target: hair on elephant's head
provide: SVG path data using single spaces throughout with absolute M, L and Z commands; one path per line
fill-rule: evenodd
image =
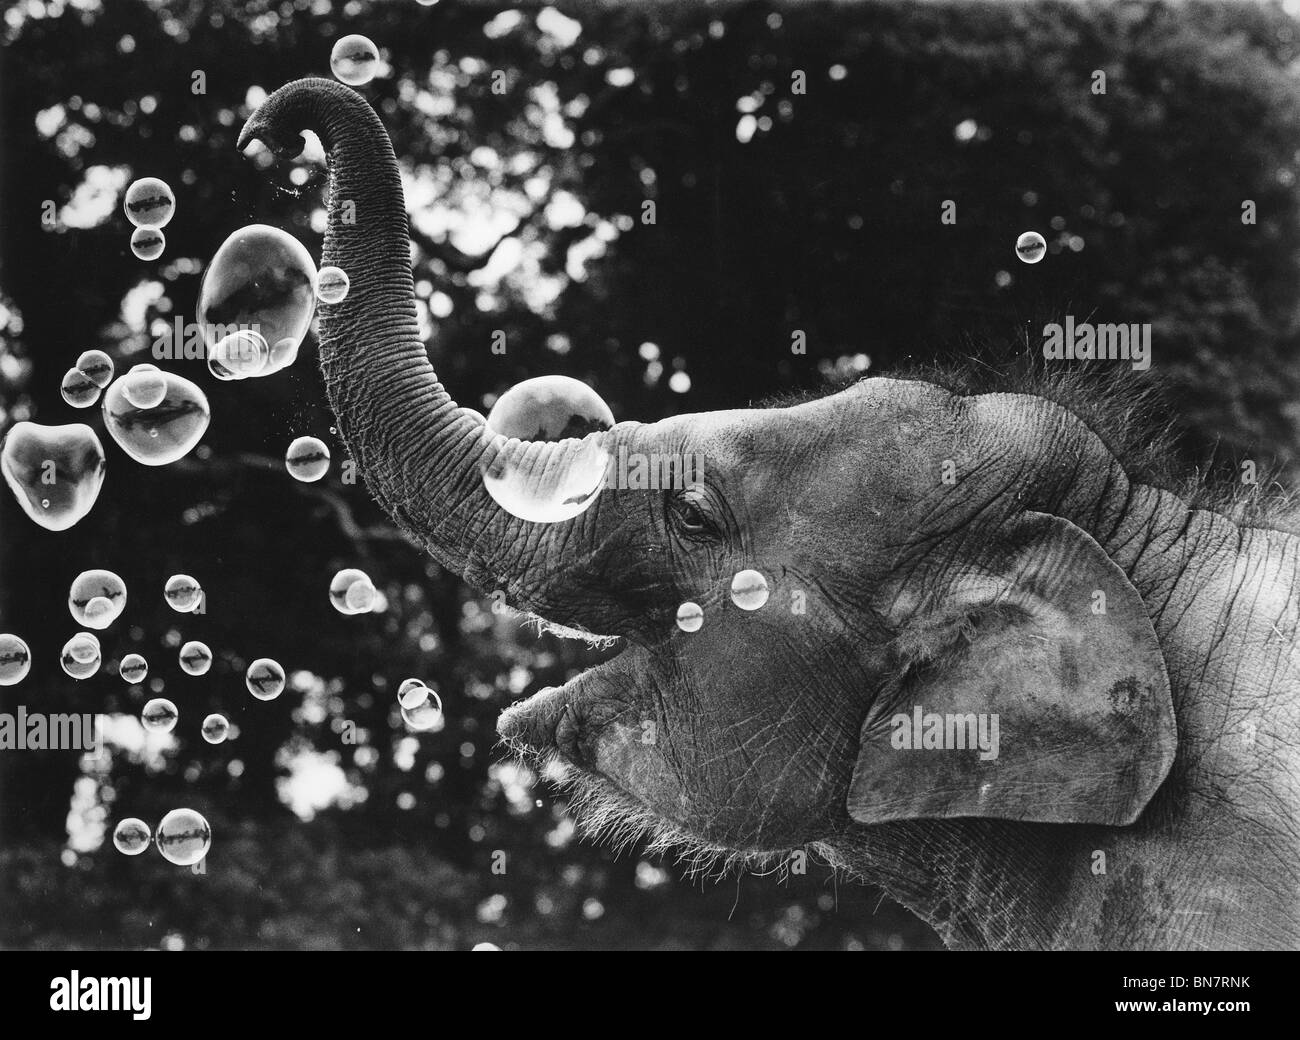
M 1157 490 L 1139 482 L 1088 408 L 1070 406 L 1065 382 L 1042 382 L 1030 393 L 965 393 L 926 379 L 869 378 L 825 398 L 778 407 L 683 415 L 653 423 L 621 422 L 600 436 L 612 456 L 699 460 L 700 472 L 684 487 L 607 487 L 588 510 L 559 524 L 528 523 L 504 512 L 484 489 L 483 470 L 509 462 L 537 472 L 564 466 L 578 442 L 532 443 L 498 437 L 452 399 L 434 374 L 417 333 L 402 186 L 387 134 L 360 95 L 328 80 L 302 80 L 277 90 L 248 122 L 239 144 L 259 137 L 278 152 L 297 152 L 302 130 L 317 131 L 330 157 L 329 220 L 323 262 L 344 268 L 353 286 L 345 301 L 320 307 L 320 361 L 340 430 L 378 501 L 444 564 L 564 633 L 622 640 L 612 659 L 506 710 L 499 725 L 504 740 L 574 786 L 595 827 L 620 838 L 642 833 L 699 850 L 760 856 L 810 844 L 891 884 L 932 919 L 945 913 L 900 880 L 903 860 L 923 871 L 927 842 L 1034 833 L 1038 825 L 1151 828 L 1151 806 L 1180 749 L 1176 702 L 1189 691 L 1160 624 L 1180 574 L 1155 560 L 1196 514 Z M 732 599 L 733 577 L 756 570 L 768 592 L 761 606 Z M 691 633 L 674 623 L 683 602 L 700 604 L 704 623 Z M 355 223 L 337 217 L 343 201 L 355 203 Z M 946 821 L 920 831 L 910 821 Z M 1114 413 L 1132 419 L 1131 399 Z

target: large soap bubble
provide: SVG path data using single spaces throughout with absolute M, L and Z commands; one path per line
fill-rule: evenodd
M 359 34 L 352 34 L 343 37 L 336 42 L 331 51 L 330 62 L 331 70 L 340 81 L 351 86 L 363 85 L 373 79 L 379 68 L 379 55 L 376 45 L 368 38 Z
M 161 373 L 167 385 L 162 402 L 150 408 L 141 408 L 131 403 L 126 391 L 126 379 L 115 381 L 105 393 L 102 410 L 108 432 L 122 449 L 134 460 L 145 465 L 160 466 L 176 462 L 195 447 L 206 431 L 210 420 L 208 399 L 194 383 L 171 373 Z
M 66 530 L 83 518 L 93 507 L 103 483 L 106 465 L 102 445 L 93 430 L 83 423 L 44 427 L 24 420 L 11 428 L 0 451 L 0 471 L 26 514 L 39 525 L 51 531 Z
M 259 333 L 270 348 L 270 362 L 256 374 L 265 376 L 291 363 L 310 324 L 314 309 L 317 272 L 311 256 L 303 245 L 286 232 L 264 224 L 252 224 L 231 234 L 217 251 L 205 273 L 199 295 L 197 314 L 209 353 L 225 338 L 241 330 Z
M 199 862 L 207 853 L 211 845 L 211 828 L 206 819 L 196 811 L 185 807 L 168 812 L 158 826 L 155 838 L 156 844 L 164 858 L 175 865 L 188 866 Z
M 517 445 L 507 445 L 490 461 L 483 477 L 487 491 L 499 505 L 516 517 L 533 522 L 559 522 L 579 515 L 593 503 L 605 483 L 610 457 L 605 434 L 615 423 L 609 406 L 587 385 L 566 376 L 547 376 L 522 381 L 499 398 L 487 418 L 488 430 L 503 437 L 533 442 L 526 450 Z M 557 451 L 544 444 L 573 438 L 582 440 Z

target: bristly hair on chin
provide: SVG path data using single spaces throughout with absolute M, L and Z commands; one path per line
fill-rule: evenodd
M 1039 353 L 1020 346 L 982 349 L 956 358 L 909 362 L 863 376 L 928 382 L 961 397 L 1003 392 L 1038 396 L 1061 406 L 1085 424 L 1109 449 L 1132 481 L 1172 492 L 1191 507 L 1221 513 L 1239 525 L 1269 527 L 1300 534 L 1300 490 L 1288 491 L 1278 479 L 1279 466 L 1261 468 L 1253 485 L 1211 474 L 1209 463 L 1191 468 L 1181 462 L 1182 429 L 1162 378 L 1152 370 L 1138 372 L 1121 363 L 1046 362 Z M 817 390 L 802 390 L 760 401 L 756 407 L 774 408 L 790 407 L 837 393 L 861 379 Z

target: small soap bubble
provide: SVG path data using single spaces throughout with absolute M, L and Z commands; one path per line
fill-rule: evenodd
M 246 687 L 255 698 L 264 701 L 273 700 L 281 694 L 285 685 L 285 673 L 282 667 L 272 659 L 262 658 L 254 661 L 248 668 L 246 674 Z
M 169 811 L 158 825 L 155 841 L 159 850 L 165 859 L 178 866 L 190 866 L 202 860 L 211 847 L 211 829 L 207 820 L 199 813 L 187 807 Z
M 736 606 L 748 611 L 756 610 L 765 605 L 769 596 L 769 589 L 765 578 L 759 571 L 745 568 L 734 575 L 731 585 L 731 597 Z
M 320 439 L 306 436 L 297 438 L 290 444 L 285 457 L 285 464 L 288 471 L 295 479 L 304 482 L 313 482 L 322 478 L 328 470 L 331 456 L 328 448 Z
M 350 288 L 350 280 L 347 274 L 338 267 L 326 266 L 320 269 L 317 277 L 316 292 L 318 298 L 322 303 L 333 304 L 341 302 L 347 295 Z
M 252 330 L 239 330 L 225 337 L 209 349 L 208 369 L 219 378 L 227 380 L 237 380 L 256 377 L 263 374 L 271 363 L 271 349 L 266 340 L 260 333 Z
M 206 674 L 210 668 L 213 660 L 212 652 L 207 645 L 199 641 L 188 641 L 181 648 L 179 654 L 179 663 L 182 670 L 187 674 L 193 676 L 200 676 Z
M 337 79 L 350 86 L 364 85 L 372 80 L 377 73 L 379 65 L 379 54 L 376 45 L 367 37 L 357 34 L 352 34 L 339 39 L 333 46 L 330 57 L 330 68 Z
M 113 835 L 113 842 L 118 851 L 129 856 L 138 855 L 146 850 L 150 843 L 152 835 L 149 827 L 145 822 L 137 818 L 124 818 L 116 825 Z
M 337 572 L 331 581 L 329 591 L 330 602 L 338 612 L 347 615 L 353 615 L 369 611 L 373 605 L 375 592 L 373 584 L 365 572 L 354 568 L 347 568 Z
M 240 329 L 257 332 L 270 347 L 269 362 L 257 375 L 267 376 L 291 363 L 309 326 L 315 306 L 316 267 L 303 244 L 280 229 L 256 223 L 237 230 L 226 239 L 209 264 L 200 289 L 197 316 L 209 354 L 220 341 Z
M 130 247 L 136 258 L 145 261 L 151 261 L 156 259 L 164 252 L 166 245 L 165 235 L 158 227 L 137 227 L 130 238 Z
M 122 660 L 119 667 L 119 673 L 122 679 L 130 684 L 138 684 L 144 681 L 148 672 L 148 665 L 146 659 L 140 654 L 133 653 L 125 656 Z
M 164 227 L 173 217 L 175 210 L 175 196 L 171 189 L 163 180 L 153 177 L 146 177 L 133 181 L 125 194 L 124 209 L 127 217 L 137 228 L 147 226 L 158 228 Z
M 227 719 L 222 714 L 214 713 L 205 717 L 201 727 L 201 735 L 206 742 L 214 745 L 223 743 L 227 739 L 230 727 Z
M 93 569 L 80 572 L 71 584 L 68 596 L 68 608 L 71 615 L 79 624 L 99 630 L 106 628 L 122 613 L 127 601 L 127 588 L 122 578 L 111 570 Z
M 1017 256 L 1025 263 L 1034 264 L 1042 260 L 1046 252 L 1046 243 L 1043 237 L 1037 232 L 1029 231 L 1021 234 L 1017 239 L 1015 249 Z
M 61 382 L 60 390 L 63 400 L 73 408 L 87 408 L 93 406 L 100 398 L 100 388 L 89 376 L 74 367 L 67 370 Z
M 76 363 L 76 369 L 91 379 L 101 389 L 107 386 L 112 380 L 115 370 L 115 366 L 110 356 L 102 350 L 92 349 L 84 352 L 80 355 Z
M 703 611 L 699 604 L 689 601 L 682 604 L 678 609 L 676 615 L 676 623 L 681 632 L 692 633 L 699 631 L 703 624 Z
M 178 720 L 179 714 L 176 705 L 170 700 L 163 698 L 153 698 L 146 703 L 141 714 L 141 723 L 147 729 L 154 732 L 169 732 L 173 730 Z
M 111 384 L 103 398 L 102 412 L 108 431 L 120 448 L 134 460 L 145 465 L 162 466 L 179 460 L 195 447 L 206 431 L 210 420 L 210 410 L 207 398 L 193 382 L 171 373 L 160 373 L 167 387 L 162 402 L 147 408 L 137 407 L 125 394 L 126 379 L 120 379 Z
M 103 483 L 106 467 L 103 449 L 94 431 L 85 424 L 43 426 L 21 420 L 8 431 L 0 455 L 0 471 L 23 510 L 35 523 L 50 531 L 63 531 L 74 525 L 87 514 L 94 505 Z
M 201 603 L 203 592 L 198 580 L 186 574 L 177 574 L 169 578 L 165 586 L 164 594 L 167 603 L 173 610 L 183 613 L 192 612 Z
M 428 689 L 428 696 L 412 708 L 400 707 L 400 714 L 409 729 L 417 731 L 427 731 L 439 725 L 442 720 L 442 706 L 440 698 L 435 690 Z
M 31 653 L 28 644 L 18 636 L 8 633 L 0 633 L 0 686 L 12 686 L 22 681 L 30 673 Z
M 408 678 L 401 683 L 398 692 L 398 700 L 401 707 L 407 709 L 413 709 L 428 699 L 431 691 L 421 680 L 414 678 Z
M 487 418 L 487 429 L 498 436 L 497 453 L 489 458 L 483 477 L 486 489 L 497 504 L 516 517 L 533 522 L 553 523 L 571 519 L 589 508 L 605 484 L 611 456 L 603 434 L 614 426 L 614 417 L 607 404 L 587 385 L 566 376 L 548 376 L 524 380 L 499 397 Z M 573 438 L 581 440 L 560 453 L 544 444 Z M 532 442 L 527 446 L 509 443 L 501 438 Z
M 97 639 L 89 633 L 82 632 L 75 635 L 66 642 L 61 652 L 60 663 L 66 674 L 77 680 L 84 680 L 97 672 L 101 663 L 101 650 Z
M 167 385 L 164 374 L 152 366 L 136 365 L 122 379 L 122 393 L 128 403 L 135 408 L 145 410 L 154 408 L 161 404 L 166 397 Z

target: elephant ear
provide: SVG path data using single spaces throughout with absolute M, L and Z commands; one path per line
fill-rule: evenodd
M 1170 770 L 1178 741 L 1165 663 L 1144 603 L 1123 572 L 1087 533 L 1060 517 L 1030 512 L 1014 522 L 987 555 L 952 579 L 933 610 L 919 612 L 897 638 L 899 677 L 865 718 L 847 803 L 852 818 L 866 824 L 913 818 L 987 817 L 1021 821 L 1123 825 L 1135 820 Z

